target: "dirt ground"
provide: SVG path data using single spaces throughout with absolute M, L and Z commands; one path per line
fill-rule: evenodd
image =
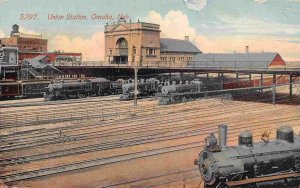
M 181 188 L 185 187 L 202 188 L 203 184 L 196 166 L 193 164 L 202 148 L 205 137 L 211 132 L 216 132 L 218 124 L 225 124 L 229 125 L 228 140 L 228 145 L 237 145 L 237 136 L 243 130 L 249 130 L 253 131 L 255 141 L 259 141 L 262 133 L 267 130 L 271 130 L 271 138 L 275 138 L 275 129 L 282 125 L 289 125 L 293 127 L 296 133 L 300 133 L 300 106 L 289 102 L 284 102 L 274 105 L 269 102 L 237 101 L 214 99 L 207 99 L 166 106 L 157 106 L 157 100 L 140 100 L 137 112 L 130 102 L 116 101 L 112 103 L 100 101 L 93 103 L 94 108 L 87 104 L 69 104 L 53 106 L 11 108 L 7 110 L 18 115 L 30 118 L 30 112 L 35 113 L 40 109 L 44 110 L 38 113 L 42 116 L 47 115 L 47 109 L 53 111 L 53 107 L 67 107 L 75 114 L 86 108 L 92 108 L 91 111 L 104 110 L 110 106 L 114 108 L 112 111 L 131 108 L 127 113 L 107 119 L 92 118 L 56 123 L 39 124 L 7 130 L 1 130 L 1 135 L 11 134 L 15 131 L 33 130 L 43 128 L 48 129 L 58 127 L 65 127 L 80 124 L 88 126 L 99 124 L 101 126 L 87 130 L 71 131 L 67 135 L 74 135 L 87 132 L 94 133 L 108 131 L 114 127 L 118 131 L 107 137 L 103 136 L 98 138 L 45 145 L 8 152 L 2 152 L 0 158 L 50 152 L 80 146 L 86 146 L 112 140 L 121 142 L 125 139 L 135 136 L 140 136 L 148 138 L 149 134 L 162 134 L 166 136 L 170 136 L 186 131 L 194 132 L 198 130 L 199 134 L 173 139 L 111 149 L 49 159 L 0 168 L 0 175 L 62 165 L 92 159 L 98 159 L 113 156 L 118 156 L 134 152 L 138 152 L 196 142 L 200 143 L 199 147 L 173 152 L 99 166 L 25 181 L 17 182 L 12 186 L 19 187 L 41 187 L 62 188 L 126 187 L 160 187 L 165 188 L 172 187 Z M 137 131 L 144 128 L 145 132 L 137 133 L 133 131 L 135 126 Z M 118 133 L 129 133 L 123 136 L 118 135 Z M 130 133 L 128 127 L 134 128 Z M 0 146 L 5 145 L 1 142 Z

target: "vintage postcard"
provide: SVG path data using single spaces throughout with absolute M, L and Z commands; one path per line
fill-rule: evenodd
M 90 0 L 0 0 L 0 188 L 167 188 L 300 188 L 300 0 Z

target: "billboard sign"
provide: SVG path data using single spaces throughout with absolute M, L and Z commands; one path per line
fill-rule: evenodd
M 3 47 L 1 48 L 0 49 L 0 63 L 2 67 L 9 66 L 17 66 L 18 64 L 18 48 L 14 47 Z

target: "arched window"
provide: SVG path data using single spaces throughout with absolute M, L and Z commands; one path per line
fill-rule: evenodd
M 117 48 L 117 52 L 118 51 L 120 56 L 128 56 L 128 43 L 126 39 L 125 38 L 121 38 L 117 40 L 117 45 L 116 43 Z
M 119 39 L 118 39 L 117 43 L 117 47 L 120 48 L 128 48 L 128 43 L 126 39 L 125 38 L 121 38 Z

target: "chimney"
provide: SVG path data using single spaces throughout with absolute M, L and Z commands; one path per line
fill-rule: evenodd
M 219 146 L 222 148 L 226 147 L 227 143 L 227 125 L 220 125 L 218 126 L 219 132 L 218 131 L 219 135 Z
M 246 53 L 249 53 L 249 46 L 246 46 Z
M 184 39 L 187 41 L 189 41 L 189 36 L 185 36 Z

